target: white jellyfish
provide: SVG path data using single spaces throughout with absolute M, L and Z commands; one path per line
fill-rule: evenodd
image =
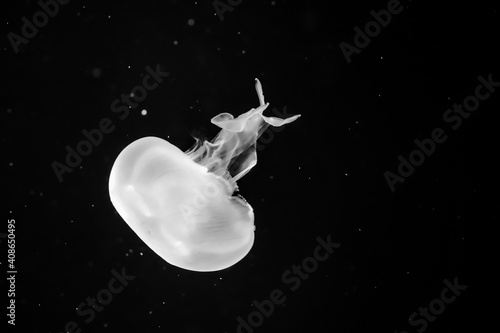
M 202 272 L 222 270 L 233 265 L 245 257 L 252 247 L 254 240 L 254 215 L 252 207 L 240 196 L 233 195 L 237 188 L 236 181 L 246 174 L 256 163 L 256 141 L 269 125 L 280 126 L 296 120 L 300 114 L 286 119 L 267 117 L 262 114 L 269 104 L 265 103 L 261 83 L 256 78 L 256 89 L 259 98 L 260 106 L 241 115 L 235 119 L 230 113 L 221 113 L 210 121 L 222 129 L 211 142 L 198 140 L 193 148 L 184 153 L 175 146 L 164 140 L 156 137 L 146 137 L 136 140 L 125 148 L 118 156 L 111 170 L 109 182 L 110 199 L 119 214 L 138 236 L 157 254 L 172 265 L 189 270 Z

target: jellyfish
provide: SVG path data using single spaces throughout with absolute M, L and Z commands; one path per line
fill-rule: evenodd
M 197 139 L 195 145 L 185 152 L 163 139 L 151 136 L 138 139 L 123 149 L 114 162 L 109 179 L 109 193 L 112 204 L 121 217 L 139 237 L 146 244 L 158 255 L 170 264 L 188 270 L 202 272 L 223 270 L 237 263 L 248 254 L 254 243 L 254 212 L 250 204 L 242 196 L 234 194 L 238 189 L 236 182 L 256 165 L 256 140 L 270 126 L 281 126 L 294 121 L 301 115 L 296 115 L 285 119 L 263 116 L 264 111 L 270 103 L 265 103 L 261 83 L 255 78 L 255 85 L 260 105 L 235 118 L 230 113 L 222 113 L 211 119 L 211 123 L 222 129 L 211 142 Z

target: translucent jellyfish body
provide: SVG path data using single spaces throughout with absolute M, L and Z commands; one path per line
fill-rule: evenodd
M 263 116 L 263 111 L 270 105 L 265 102 L 260 82 L 256 78 L 256 89 L 259 98 L 260 106 L 241 115 L 235 119 L 231 114 L 221 113 L 210 121 L 222 129 L 211 142 L 198 140 L 193 148 L 184 153 L 175 146 L 164 140 L 156 137 L 146 137 L 136 140 L 125 148 L 118 156 L 112 168 L 109 181 L 109 190 L 111 201 L 122 218 L 143 241 L 157 254 L 172 265 L 192 271 L 215 271 L 224 269 L 233 265 L 245 257 L 252 247 L 254 240 L 254 215 L 252 207 L 240 196 L 233 195 L 237 188 L 236 181 L 246 174 L 256 163 L 256 141 L 269 125 L 280 126 L 296 120 L 300 115 L 284 119 Z

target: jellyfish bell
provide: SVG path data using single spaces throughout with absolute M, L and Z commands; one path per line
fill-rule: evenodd
M 260 82 L 256 78 L 256 88 L 260 104 L 258 108 L 252 109 L 236 118 L 226 112 L 212 118 L 211 122 L 222 129 L 211 142 L 199 141 L 185 153 L 167 141 L 156 137 L 144 137 L 133 142 L 120 153 L 111 170 L 109 182 L 110 199 L 118 213 L 137 235 L 157 254 L 172 265 L 189 270 L 202 272 L 222 270 L 235 264 L 247 255 L 254 243 L 254 211 L 242 196 L 233 195 L 237 188 L 236 181 L 245 175 L 256 163 L 256 141 L 269 125 L 281 126 L 297 119 L 300 115 L 284 119 L 263 116 L 263 112 L 269 104 L 265 103 Z
M 117 211 L 133 230 L 151 249 L 168 262 L 179 267 L 196 271 L 213 271 L 226 268 L 241 260 L 252 248 L 254 236 L 254 217 L 252 207 L 242 199 L 237 197 L 232 197 L 228 187 L 220 177 L 208 172 L 206 168 L 195 163 L 176 147 L 164 140 L 154 137 L 145 137 L 134 142 L 125 148 L 116 160 L 111 173 L 109 184 L 111 200 Z

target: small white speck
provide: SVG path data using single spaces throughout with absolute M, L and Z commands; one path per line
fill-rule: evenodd
M 145 116 L 146 114 L 147 116 L 147 111 L 148 110 L 144 109 L 141 111 L 141 115 Z
M 174 45 L 178 45 L 178 41 L 174 41 L 173 43 Z
M 189 27 L 190 26 L 194 26 L 195 22 L 195 20 L 193 19 L 189 19 L 188 22 Z

